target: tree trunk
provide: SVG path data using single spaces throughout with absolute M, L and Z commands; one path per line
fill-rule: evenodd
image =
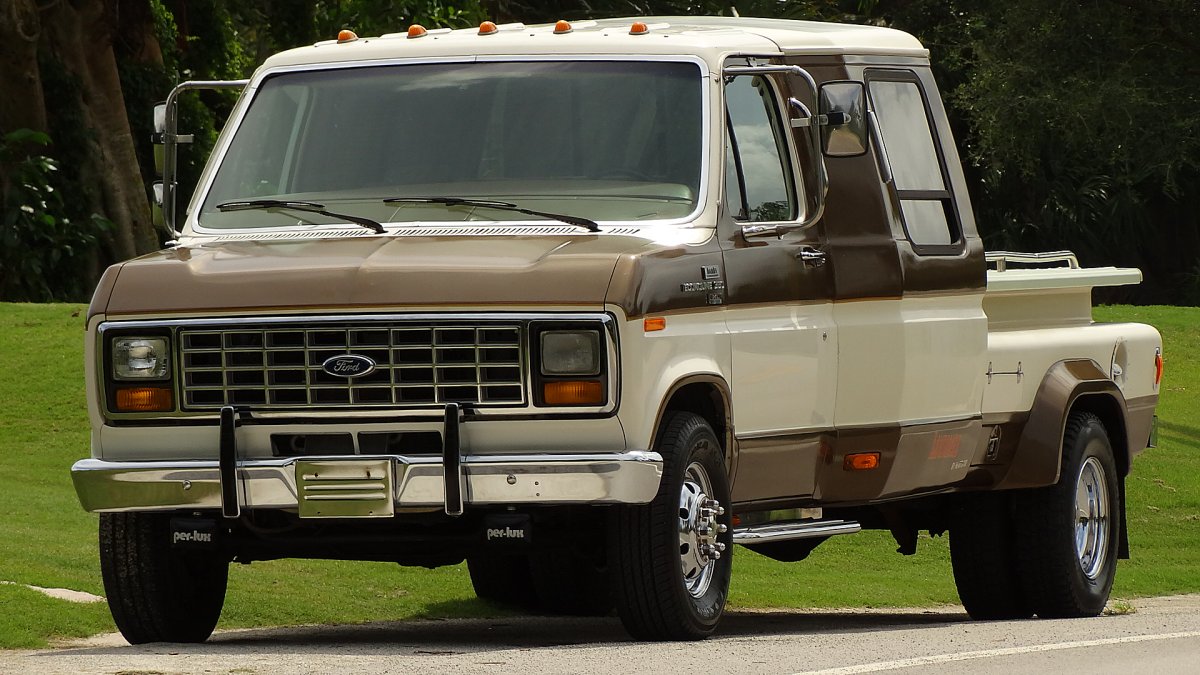
M 23 128 L 46 131 L 46 113 L 37 59 L 37 46 L 42 27 L 34 0 L 0 0 L 0 50 L 0 80 L 3 84 L 3 93 L 0 97 L 0 134 Z
M 43 47 L 79 80 L 84 125 L 92 132 L 85 166 L 79 167 L 80 173 L 95 179 L 101 203 L 92 206 L 113 221 L 115 228 L 109 242 L 109 253 L 113 260 L 123 260 L 158 248 L 158 241 L 151 224 L 148 197 L 140 176 L 113 50 L 113 0 L 65 0 L 56 3 L 43 13 L 44 38 Z

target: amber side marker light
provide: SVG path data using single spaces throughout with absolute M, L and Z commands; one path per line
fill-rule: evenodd
M 666 327 L 666 318 L 662 317 L 650 317 L 644 319 L 643 325 L 644 327 L 644 332 L 654 332 L 664 330 Z
M 1164 372 L 1164 360 L 1160 351 L 1156 350 L 1155 359 L 1155 385 L 1158 386 L 1161 382 Z
M 543 398 L 547 405 L 581 405 L 590 404 L 599 405 L 604 401 L 604 391 L 600 381 L 557 381 L 544 383 Z
M 173 397 L 170 389 L 159 387 L 125 387 L 116 389 L 116 409 L 121 412 L 161 412 L 173 410 Z
M 358 39 L 357 34 L 351 30 L 343 29 L 338 33 L 337 40 L 339 44 L 342 43 L 354 41 Z
M 870 452 L 866 453 L 857 453 L 849 454 L 845 456 L 843 468 L 848 471 L 856 471 L 871 470 L 878 467 L 880 458 L 880 453 L 876 452 Z

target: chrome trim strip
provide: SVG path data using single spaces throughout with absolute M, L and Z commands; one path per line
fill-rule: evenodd
M 834 433 L 835 427 L 814 427 L 812 428 L 790 429 L 772 429 L 741 433 L 735 433 L 736 440 L 750 440 L 780 437 L 805 436 Z
M 968 413 L 950 416 L 904 420 L 894 423 L 864 423 L 860 424 L 819 427 L 763 430 L 743 433 L 735 433 L 735 440 L 748 440 L 770 438 L 800 436 L 810 436 L 833 433 L 840 431 L 854 431 L 898 427 L 902 429 L 912 427 L 982 420 L 982 415 L 978 413 Z
M 103 322 L 98 329 L 102 331 L 117 328 L 168 327 L 203 325 L 221 326 L 255 324 L 270 324 L 310 322 L 399 321 L 486 321 L 495 322 L 541 320 L 590 321 L 612 322 L 611 315 L 599 312 L 593 313 L 576 312 L 564 313 L 503 312 L 437 313 L 426 312 L 422 313 L 353 313 L 329 315 L 305 315 L 301 314 L 283 315 L 276 314 L 261 316 L 250 315 L 209 319 L 203 318 L 148 320 L 111 320 Z
M 823 521 L 791 522 L 733 528 L 733 543 L 750 544 L 765 543 L 857 533 L 862 529 L 859 522 L 839 520 Z
M 923 426 L 982 420 L 982 413 L 967 413 L 963 414 L 938 417 L 902 420 L 891 424 L 871 423 L 837 426 L 837 430 L 866 430 L 897 426 L 903 429 L 910 427 Z
M 465 506 L 516 504 L 646 504 L 656 495 L 662 474 L 662 456 L 652 451 L 629 450 L 617 453 L 498 455 L 469 455 L 462 458 Z M 86 458 L 72 466 L 72 479 L 81 504 L 88 512 L 110 512 L 221 508 L 219 464 L 215 461 L 108 461 Z M 445 495 L 441 458 L 437 456 L 375 456 L 355 455 L 244 460 L 239 467 L 244 493 L 243 509 L 261 508 L 295 510 L 299 504 L 296 470 L 297 462 L 320 462 L 390 461 L 394 469 L 395 481 L 392 499 L 395 508 L 427 507 L 431 509 L 444 507 Z

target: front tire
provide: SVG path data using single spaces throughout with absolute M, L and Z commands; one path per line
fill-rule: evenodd
M 228 559 L 215 552 L 178 550 L 172 548 L 170 537 L 170 515 L 156 513 L 102 513 L 100 517 L 99 538 L 101 570 L 109 608 L 120 632 L 131 645 L 153 642 L 202 643 L 210 636 L 220 616 L 227 587 Z
M 722 448 L 706 420 L 688 412 L 670 412 L 664 421 L 656 449 L 664 459 L 663 475 L 657 495 L 650 504 L 618 507 L 612 520 L 609 540 L 612 545 L 611 568 L 615 603 L 624 627 L 637 640 L 699 640 L 713 633 L 723 613 L 732 569 L 732 532 L 728 530 L 731 516 L 724 508 L 730 504 L 730 490 Z
M 1099 615 L 1107 602 L 1115 576 L 1120 536 L 1120 511 L 1119 478 L 1108 433 L 1100 419 L 1091 413 L 1073 413 L 1068 421 L 1065 434 L 1060 479 L 1054 486 L 1014 494 L 1015 522 L 1019 545 L 1017 561 L 1027 604 L 1041 618 L 1091 617 Z

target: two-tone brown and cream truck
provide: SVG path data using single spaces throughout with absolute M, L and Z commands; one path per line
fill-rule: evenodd
M 1089 616 L 1101 612 L 1127 545 L 1123 488 L 1134 456 L 1151 442 L 1162 361 L 1159 335 L 1150 326 L 1093 322 L 1091 288 L 1139 282 L 1137 269 L 1081 268 L 1071 254 L 985 253 L 926 50 L 908 34 L 882 28 L 757 19 L 670 17 L 426 30 L 362 39 L 351 34 L 270 57 L 246 82 L 184 84 L 158 112 L 164 179 L 156 190 L 175 238 L 165 250 L 109 268 L 89 309 L 86 342 L 92 454 L 71 471 L 83 508 L 99 514 L 100 555 L 107 600 L 128 641 L 204 641 L 222 609 L 229 564 L 290 557 L 385 561 L 429 567 L 466 563 L 478 596 L 543 611 L 618 615 L 637 639 L 696 639 L 714 631 L 727 601 L 735 543 L 779 560 L 798 561 L 831 536 L 890 529 L 904 554 L 914 552 L 919 531 L 947 532 L 962 603 L 977 618 Z M 175 223 L 176 101 L 181 90 L 205 85 L 243 88 L 184 215 Z

